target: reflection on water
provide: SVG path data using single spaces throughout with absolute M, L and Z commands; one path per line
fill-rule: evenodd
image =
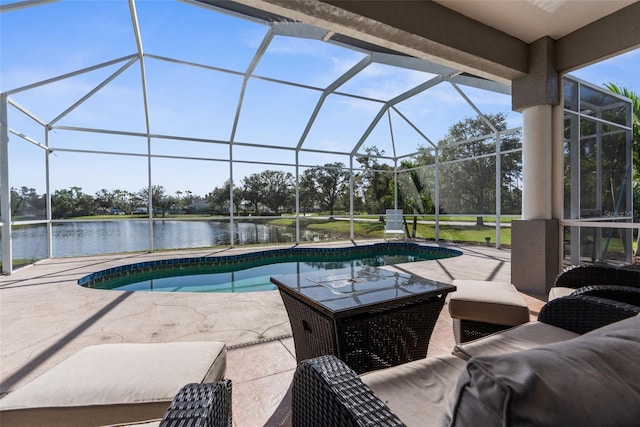
M 91 284 L 89 288 L 128 291 L 194 292 L 254 292 L 275 290 L 276 286 L 270 282 L 270 277 L 286 274 L 298 274 L 322 271 L 343 270 L 348 267 L 355 268 L 366 266 L 373 266 L 390 265 L 395 261 L 413 262 L 421 258 L 412 256 L 389 257 L 382 255 L 356 259 L 347 259 L 341 262 L 314 261 L 300 261 L 280 262 L 277 257 L 268 260 L 271 264 L 255 266 L 250 266 L 250 262 L 230 264 L 225 267 L 225 263 L 205 266 L 153 269 L 149 271 L 136 272 L 109 279 L 108 277 Z M 322 259 L 322 256 L 316 255 L 314 259 Z M 431 259 L 426 256 L 422 259 Z
M 103 221 L 58 223 L 53 225 L 53 257 L 59 257 L 90 255 L 120 252 L 149 250 L 149 226 L 147 221 L 119 220 L 117 221 Z M 212 221 L 177 221 L 165 220 L 153 222 L 153 241 L 154 249 L 173 249 L 207 247 L 230 244 L 229 222 Z M 295 235 L 284 228 L 249 222 L 234 222 L 234 243 L 240 245 L 249 244 L 286 243 L 295 241 Z M 46 224 L 13 228 L 13 259 L 39 259 L 47 257 Z M 319 236 L 315 233 L 301 234 L 301 240 L 317 240 Z

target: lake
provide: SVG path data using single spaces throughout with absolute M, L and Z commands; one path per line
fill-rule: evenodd
M 117 220 L 115 221 L 100 221 L 57 223 L 53 225 L 53 257 L 61 257 L 91 255 L 120 252 L 149 250 L 148 222 L 144 220 Z M 230 244 L 229 222 L 216 221 L 189 221 L 162 220 L 153 222 L 154 249 L 176 249 L 206 247 Z M 254 244 L 295 242 L 295 234 L 284 228 L 249 222 L 234 222 L 234 245 Z M 13 228 L 13 259 L 39 259 L 47 257 L 46 229 L 45 224 Z M 301 240 L 310 241 L 322 239 L 317 233 L 301 233 Z

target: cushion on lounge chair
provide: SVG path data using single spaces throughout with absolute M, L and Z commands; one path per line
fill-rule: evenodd
M 564 297 L 569 295 L 576 290 L 575 288 L 565 287 L 552 287 L 549 291 L 548 297 L 548 301 L 550 301 L 554 299 Z
M 534 321 L 479 339 L 456 345 L 454 349 L 453 354 L 466 360 L 478 355 L 501 354 L 530 349 L 544 345 L 564 341 L 579 336 L 579 334 L 547 324 L 537 321 Z
M 636 316 L 603 327 L 570 340 L 524 351 L 498 355 L 478 356 L 470 359 L 458 382 L 452 404 L 447 408 L 448 426 L 488 425 L 532 425 L 541 426 L 588 425 L 636 425 L 640 417 L 640 384 L 637 380 L 640 376 L 638 357 L 640 353 L 640 317 Z
M 453 284 L 458 288 L 455 292 L 451 293 L 448 306 L 451 317 L 458 319 L 495 324 L 499 325 L 514 326 L 528 322 L 530 318 L 528 307 L 514 286 L 508 282 L 469 280 L 454 280 Z
M 226 367 L 226 347 L 224 342 L 176 342 L 178 343 L 112 344 L 95 345 L 83 349 L 27 384 L 0 400 L 0 419 L 3 427 L 16 426 L 80 426 L 112 424 L 157 419 L 161 418 L 174 397 L 186 383 L 214 382 L 223 378 Z

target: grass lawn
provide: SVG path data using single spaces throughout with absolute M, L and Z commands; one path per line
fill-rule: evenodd
M 486 237 L 490 237 L 491 241 L 495 243 L 495 228 L 491 226 L 476 226 L 474 217 L 470 225 L 440 225 L 440 240 L 455 242 L 469 242 L 486 243 Z M 350 231 L 350 222 L 345 220 L 338 220 L 301 218 L 300 223 L 301 229 L 320 232 L 335 238 L 348 239 Z M 379 221 L 354 221 L 354 238 L 383 238 L 384 224 Z M 435 240 L 435 226 L 431 224 L 424 224 L 418 223 L 416 237 L 427 240 Z M 295 219 L 281 218 L 264 221 L 269 225 L 280 226 L 290 228 L 295 228 Z M 511 229 L 507 227 L 501 227 L 501 245 L 511 245 Z M 413 225 L 410 220 L 408 226 L 411 233 Z
M 474 226 L 457 226 L 441 224 L 439 230 L 439 239 L 452 242 L 467 242 L 486 243 L 486 238 L 489 238 L 491 243 L 495 244 L 496 236 L 496 232 L 495 227 L 483 226 L 478 227 Z M 419 224 L 416 233 L 417 237 L 429 240 L 435 240 L 435 226 Z M 500 236 L 500 243 L 507 246 L 511 245 L 511 227 L 501 227 Z

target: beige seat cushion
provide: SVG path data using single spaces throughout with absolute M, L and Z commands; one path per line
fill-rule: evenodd
M 443 356 L 423 359 L 381 370 L 368 373 L 361 376 L 362 380 L 374 391 L 375 395 L 388 405 L 392 412 L 398 416 L 407 426 L 441 426 L 444 418 L 446 408 L 452 391 L 455 387 L 458 378 L 465 366 L 466 362 L 460 358 L 453 356 Z
M 534 348 L 544 345 L 567 340 L 579 336 L 579 334 L 537 321 L 534 321 L 479 339 L 456 345 L 454 349 L 453 354 L 467 360 L 474 356 L 494 354 L 502 354 Z
M 188 383 L 213 382 L 223 378 L 226 367 L 226 347 L 224 342 L 177 342 L 179 343 L 113 344 L 95 345 L 83 349 L 27 384 L 0 400 L 0 416 L 2 426 L 84 426 L 114 424 L 161 418 L 175 395 Z
M 449 426 L 567 426 L 637 426 L 640 419 L 640 383 L 640 366 L 637 359 L 640 354 L 640 317 L 636 316 L 606 326 L 572 339 L 524 351 L 495 355 L 478 356 L 468 360 L 466 368 L 461 375 L 451 404 L 447 409 Z
M 563 297 L 568 296 L 577 289 L 573 288 L 567 287 L 552 287 L 549 292 L 548 298 L 548 302 L 554 299 Z
M 456 291 L 450 294 L 448 307 L 451 315 L 454 319 L 466 320 L 489 323 L 500 325 L 513 326 L 528 322 L 530 318 L 528 307 L 513 284 L 505 282 L 468 280 L 454 280 L 453 284 L 457 287 Z

